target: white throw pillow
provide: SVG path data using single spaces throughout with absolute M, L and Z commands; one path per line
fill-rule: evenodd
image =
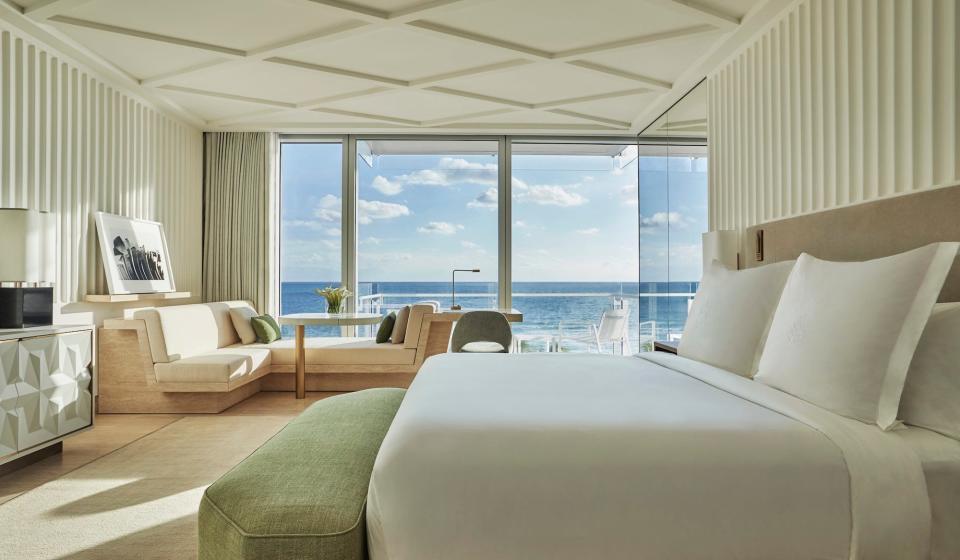
M 929 429 L 960 441 L 960 303 L 936 304 L 924 331 L 910 367 L 900 406 L 901 419 L 907 424 Z
M 708 265 L 692 305 L 677 354 L 748 377 L 753 377 L 764 339 L 786 281 L 796 261 L 787 261 L 745 270 L 730 270 L 716 260 Z
M 864 262 L 832 262 L 820 260 L 806 254 L 801 255 L 788 279 L 772 323 L 755 379 L 836 413 L 888 429 L 896 424 L 899 403 L 911 359 L 958 250 L 959 243 L 935 243 L 906 253 Z
M 257 312 L 252 307 L 246 306 L 236 307 L 230 309 L 230 316 L 234 327 L 241 340 L 241 344 L 250 344 L 256 342 L 257 337 L 251 323 L 251 318 L 259 316 Z

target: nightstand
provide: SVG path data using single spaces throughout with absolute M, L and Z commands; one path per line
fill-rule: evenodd
M 678 351 L 679 342 L 654 341 L 654 351 L 668 353 L 676 355 Z

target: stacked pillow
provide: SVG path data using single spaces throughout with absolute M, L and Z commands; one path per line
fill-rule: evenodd
M 906 253 L 864 262 L 827 262 L 805 254 L 794 263 L 781 263 L 738 272 L 726 270 L 717 262 L 708 267 L 692 308 L 678 353 L 754 379 L 836 413 L 887 429 L 897 426 L 898 410 L 907 423 L 923 426 L 960 439 L 960 343 L 960 304 L 933 308 L 960 247 L 959 243 L 936 243 Z
M 922 333 L 957 254 L 958 243 L 937 243 L 898 255 L 862 262 L 828 262 L 803 254 L 798 260 L 788 280 L 772 322 L 755 379 L 836 413 L 888 429 L 896 425 L 899 404 L 909 367 Z
M 716 260 L 708 265 L 692 305 L 678 350 L 679 355 L 709 364 L 745 377 L 752 377 L 756 370 L 756 365 L 770 321 L 779 301 L 785 282 L 793 267 L 794 260 L 741 271 L 730 270 Z
M 945 303 L 936 305 L 925 328 L 910 368 L 900 405 L 900 418 L 908 424 L 929 429 L 960 441 L 960 303 Z

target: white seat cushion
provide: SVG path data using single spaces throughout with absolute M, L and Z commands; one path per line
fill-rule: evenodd
M 241 342 L 233 324 L 230 313 L 230 308 L 250 306 L 246 301 L 229 301 L 162 307 L 156 308 L 162 329 L 167 355 L 171 361 L 202 354 Z
M 500 343 L 488 341 L 476 341 L 465 344 L 461 348 L 461 352 L 472 353 L 502 353 L 506 350 Z
M 236 380 L 270 366 L 272 362 L 271 352 L 264 348 L 253 348 L 242 346 L 232 346 L 178 360 L 168 363 L 155 363 L 155 371 L 158 383 L 224 383 Z
M 305 359 L 307 365 L 411 365 L 415 362 L 416 349 L 406 349 L 403 345 L 387 343 L 377 344 L 373 338 L 340 337 L 314 337 L 305 339 Z M 265 348 L 271 351 L 273 365 L 295 365 L 295 341 L 291 339 L 282 339 L 268 344 L 247 345 L 246 348 Z

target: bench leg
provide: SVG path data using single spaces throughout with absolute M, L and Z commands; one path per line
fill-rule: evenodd
M 304 333 L 305 329 L 304 325 L 299 324 L 295 326 L 295 341 L 296 363 L 296 399 L 305 399 L 305 354 Z

